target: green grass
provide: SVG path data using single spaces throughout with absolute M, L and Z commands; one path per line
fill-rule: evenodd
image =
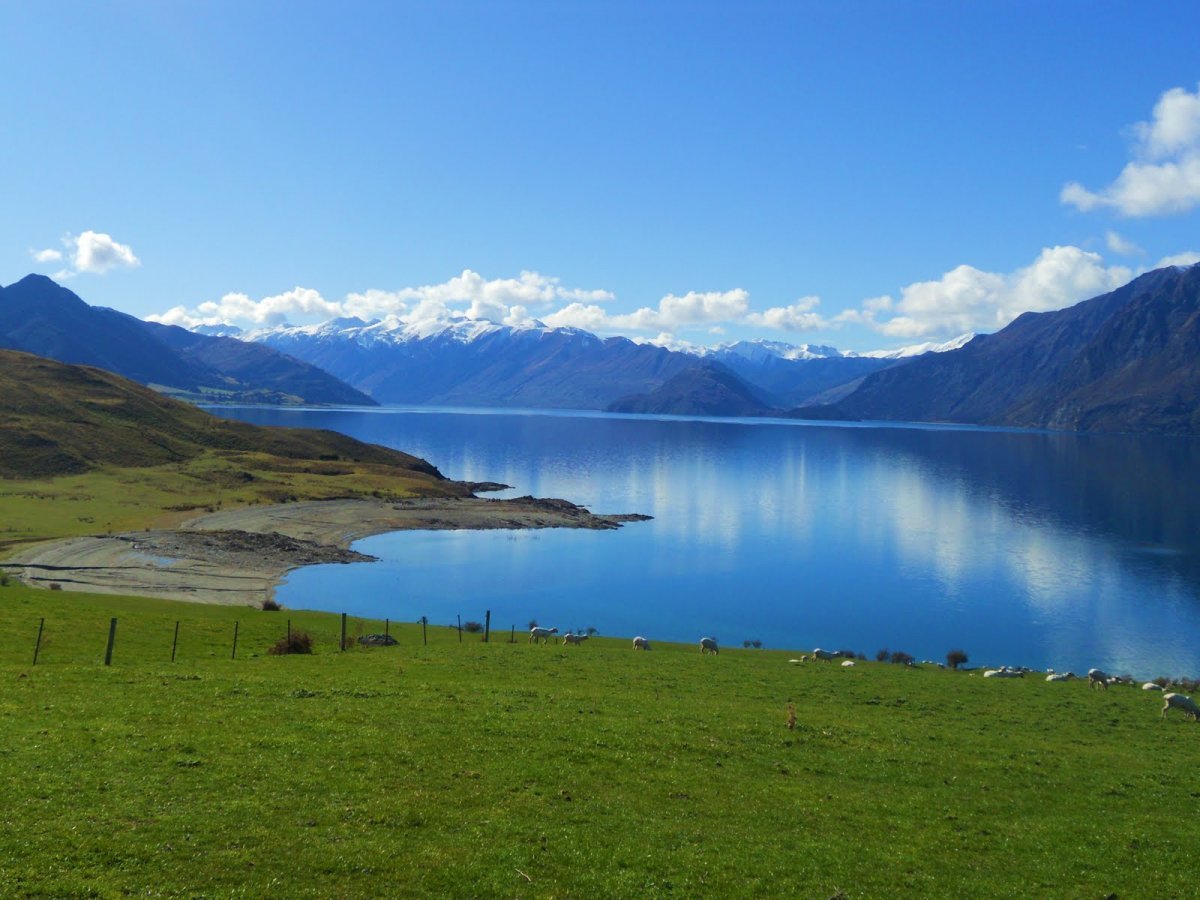
M 507 631 L 487 643 L 432 625 L 425 648 L 418 625 L 391 626 L 401 646 L 338 653 L 338 617 L 36 591 L 9 585 L 0 598 L 0 896 L 644 896 L 786 896 L 1105 897 L 1195 896 L 1194 826 L 1200 786 L 1195 763 L 1200 726 L 1180 719 L 1159 721 L 1159 700 L 1129 687 L 1091 693 L 1083 683 L 1051 684 L 869 663 L 788 665 L 789 653 L 734 650 L 703 658 L 695 647 L 657 644 L 651 653 L 634 653 L 625 640 L 595 639 L 578 648 L 507 643 Z M 318 637 L 315 656 L 267 656 L 289 619 Z M 109 620 L 119 618 L 113 666 L 102 665 Z M 40 661 L 30 666 L 39 617 L 47 618 Z M 169 662 L 174 621 L 181 621 L 177 662 Z M 785 728 L 787 701 L 798 707 L 797 730 Z M 382 623 L 351 622 L 351 632 L 382 630 Z M 229 659 L 235 621 L 239 627 L 238 659 Z

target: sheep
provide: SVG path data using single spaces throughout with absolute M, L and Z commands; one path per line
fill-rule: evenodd
M 1200 722 L 1200 708 L 1192 698 L 1178 693 L 1164 693 L 1164 705 L 1162 711 L 1162 718 L 1166 717 L 1168 709 L 1173 708 L 1181 710 L 1186 717 Z
M 1109 676 L 1101 670 L 1096 668 L 1091 668 L 1088 673 L 1088 683 L 1090 688 L 1099 688 L 1107 690 L 1109 680 Z
M 1148 682 L 1142 685 L 1142 690 L 1147 691 L 1165 691 L 1164 687 L 1156 683 L 1152 682 Z
M 1073 672 L 1066 672 L 1064 673 L 1052 673 L 1047 675 L 1045 679 L 1048 682 L 1062 682 L 1072 680 L 1076 677 Z
M 579 646 L 583 641 L 587 640 L 589 636 L 585 634 L 576 634 L 568 631 L 563 637 L 563 645 L 571 644 Z
M 651 650 L 650 642 L 642 636 L 637 636 L 633 638 L 632 645 L 633 649 L 638 650 L 644 650 L 648 651 Z
M 700 648 L 703 655 L 709 653 L 716 655 L 719 655 L 719 648 L 716 639 L 709 637 L 704 637 L 700 639 Z
M 547 629 L 535 626 L 530 629 L 529 643 L 536 643 L 540 641 L 548 644 L 549 636 L 558 633 L 557 627 Z
M 855 661 L 847 659 L 842 661 L 841 666 L 844 667 L 852 667 L 856 665 Z
M 831 661 L 837 657 L 837 653 L 816 648 L 813 652 L 813 657 L 816 659 L 826 661 Z
M 1024 678 L 1024 672 L 1010 669 L 1005 667 L 998 670 L 986 670 L 983 675 L 984 678 Z

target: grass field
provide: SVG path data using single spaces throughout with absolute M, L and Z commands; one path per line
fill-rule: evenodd
M 423 647 L 420 625 L 390 625 L 399 647 L 338 651 L 338 617 L 35 591 L 11 584 L 0 593 L 0 896 L 716 896 L 1173 897 L 1194 897 L 1200 724 L 1159 717 L 1160 699 L 1129 687 L 1095 693 L 1082 683 L 1051 684 L 871 663 L 789 665 L 787 652 L 728 650 L 703 658 L 695 646 L 660 646 L 635 654 L 624 640 L 596 638 L 580 647 L 534 646 L 494 633 L 491 644 L 433 625 Z M 264 650 L 286 630 L 286 619 L 318 638 L 314 656 L 268 656 Z M 113 665 L 102 665 L 110 617 L 119 618 Z M 30 665 L 40 618 L 47 621 L 38 665 Z M 797 728 L 785 728 L 788 700 L 797 705 Z M 382 630 L 382 623 L 351 622 L 350 632 Z M 169 661 L 175 621 L 181 622 L 176 662 Z M 230 659 L 234 624 L 238 623 L 238 658 Z

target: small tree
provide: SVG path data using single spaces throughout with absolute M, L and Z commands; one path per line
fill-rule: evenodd
M 882 662 L 886 662 L 889 658 L 891 654 L 890 650 L 885 647 L 877 651 L 875 657 L 876 661 Z
M 909 653 L 902 651 L 893 651 L 890 656 L 890 660 L 892 663 L 904 665 L 911 665 L 914 661 L 915 658 Z
M 968 655 L 963 649 L 953 649 L 946 654 L 946 660 L 947 664 L 952 670 L 956 670 L 960 666 L 970 661 Z

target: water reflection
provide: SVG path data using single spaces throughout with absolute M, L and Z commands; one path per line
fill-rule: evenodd
M 956 429 L 868 427 L 579 415 L 468 414 L 448 411 L 340 411 L 226 410 L 225 414 L 257 422 L 329 427 L 426 457 L 452 478 L 512 483 L 515 493 L 566 497 L 598 511 L 650 513 L 656 520 L 612 534 L 407 534 L 375 537 L 365 549 L 385 558 L 379 565 L 299 571 L 286 589 L 294 606 L 316 603 L 329 592 L 325 580 L 354 578 L 376 605 L 394 602 L 401 583 L 408 604 L 422 604 L 422 613 L 451 620 L 465 602 L 487 604 L 518 625 L 533 616 L 601 626 L 608 634 L 651 633 L 666 639 L 694 640 L 701 631 L 715 631 L 729 644 L 756 637 L 773 646 L 845 646 L 871 653 L 884 645 L 937 659 L 953 646 L 966 646 L 975 662 L 1004 662 L 1084 669 L 1093 664 L 1146 676 L 1200 671 L 1195 638 L 1200 629 L 1200 486 L 1194 478 L 1200 449 L 1196 441 Z

